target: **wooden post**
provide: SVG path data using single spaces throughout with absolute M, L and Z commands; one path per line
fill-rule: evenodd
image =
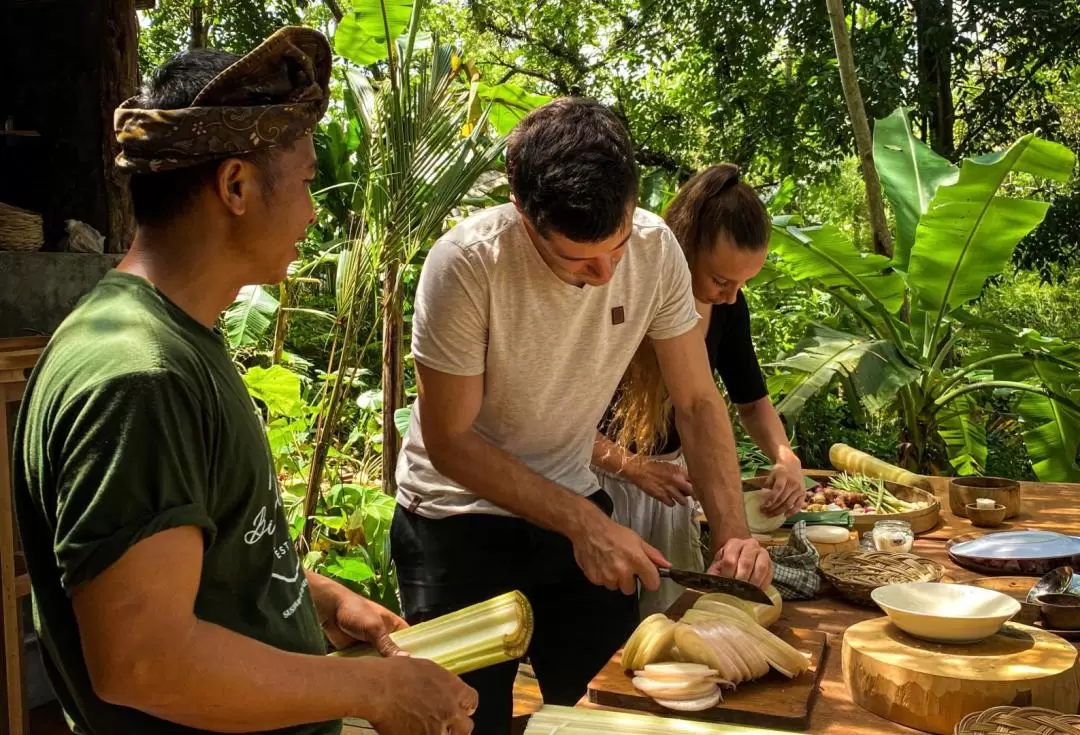
M 865 185 L 871 226 L 873 232 L 875 252 L 892 257 L 892 239 L 886 221 L 881 185 L 873 160 L 873 142 L 859 85 L 851 46 L 846 27 L 846 16 L 842 0 L 826 0 L 834 41 L 843 91 L 854 132 L 859 160 Z
M 106 245 L 106 252 L 127 252 L 134 235 L 135 225 L 126 177 L 117 172 L 114 160 L 120 149 L 113 134 L 113 113 L 118 105 L 135 94 L 138 82 L 137 64 L 138 46 L 138 30 L 134 0 L 113 0 L 105 5 L 104 31 L 102 39 L 101 98 L 104 135 L 102 150 L 104 161 L 105 185 L 108 204 L 108 231 Z
M 23 637 L 20 601 L 30 593 L 29 577 L 16 568 L 16 556 L 19 546 L 14 516 L 10 442 L 15 427 L 11 418 L 25 388 L 25 372 L 35 364 L 46 341 L 43 337 L 0 340 L 0 651 L 3 657 L 0 668 L 2 732 L 12 735 L 26 735 L 28 728 L 26 697 L 23 679 Z

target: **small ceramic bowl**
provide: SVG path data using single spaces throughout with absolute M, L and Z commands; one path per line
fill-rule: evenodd
M 1036 598 L 1040 606 L 1044 622 L 1046 627 L 1053 630 L 1075 630 L 1080 629 L 1080 596 L 1054 593 L 1041 595 Z
M 871 596 L 875 603 L 885 611 L 892 623 L 914 637 L 941 643 L 967 643 L 979 641 L 995 635 L 1004 623 L 1020 612 L 1021 607 L 1018 601 L 1002 593 L 974 586 L 942 583 L 902 583 L 883 586 L 872 591 Z
M 989 509 L 979 508 L 974 502 L 966 505 L 967 516 L 973 525 L 980 527 L 995 527 L 1001 525 L 1004 521 L 1007 510 L 1006 506 L 999 503 L 995 504 L 994 509 Z

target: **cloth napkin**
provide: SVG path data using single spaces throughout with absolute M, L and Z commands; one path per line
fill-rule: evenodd
M 806 536 L 806 523 L 801 521 L 792 528 L 787 544 L 782 547 L 772 547 L 768 549 L 774 567 L 773 584 L 784 600 L 812 599 L 817 594 L 820 584 L 817 568 L 820 554 Z

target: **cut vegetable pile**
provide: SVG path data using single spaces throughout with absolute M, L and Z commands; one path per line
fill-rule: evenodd
M 622 659 L 624 668 L 634 673 L 633 686 L 666 708 L 678 711 L 701 711 L 715 706 L 722 700 L 721 687 L 733 688 L 743 682 L 762 678 L 772 668 L 791 679 L 809 668 L 807 657 L 764 628 L 755 617 L 756 608 L 768 608 L 724 595 L 702 595 L 678 623 L 661 614 L 655 614 L 642 621 L 625 646 Z M 779 615 L 779 595 L 776 608 Z
M 390 637 L 398 647 L 415 657 L 429 659 L 455 674 L 462 674 L 522 657 L 526 652 L 533 633 L 533 613 L 530 603 L 522 593 L 513 591 L 428 621 L 392 633 Z M 360 647 L 351 650 L 339 652 L 335 655 L 370 655 L 375 652 L 369 647 Z
M 828 486 L 818 485 L 806 491 L 806 505 L 804 510 L 808 512 L 822 512 L 840 510 L 847 510 L 855 514 L 886 514 L 907 512 L 928 507 L 929 503 L 922 501 L 911 503 L 901 500 L 886 489 L 883 480 L 860 474 L 849 475 L 845 472 L 830 479 Z

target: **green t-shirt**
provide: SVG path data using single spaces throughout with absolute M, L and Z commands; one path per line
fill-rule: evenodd
M 57 329 L 29 381 L 17 425 L 14 449 L 14 487 L 17 515 L 34 592 L 36 619 L 53 685 L 70 720 L 85 735 L 202 733 L 100 700 L 90 685 L 70 596 L 73 590 L 105 570 L 136 542 L 169 528 L 195 525 L 203 530 L 205 553 L 194 612 L 200 618 L 287 651 L 325 655 L 326 645 L 299 559 L 291 544 L 263 425 L 219 334 L 202 326 L 143 279 L 112 270 Z M 338 733 L 339 721 L 283 730 L 293 735 Z

